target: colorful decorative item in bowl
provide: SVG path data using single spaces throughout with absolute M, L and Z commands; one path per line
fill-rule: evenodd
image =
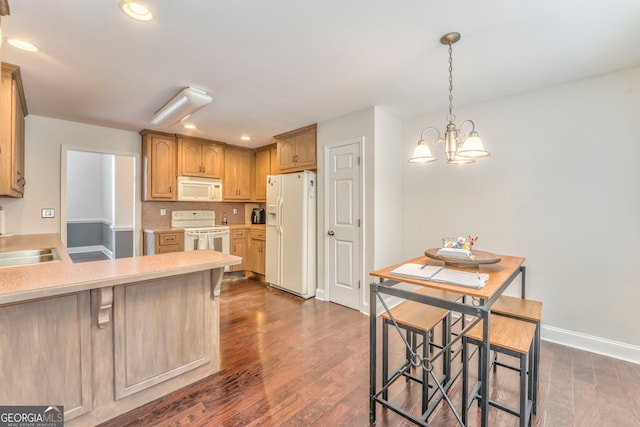
M 477 240 L 478 236 L 472 236 L 470 235 L 468 239 L 464 237 L 452 238 L 442 238 L 442 248 L 450 248 L 468 250 L 472 250 L 473 245 Z
M 473 258 L 472 249 L 473 245 L 477 239 L 477 236 L 471 236 L 467 239 L 463 237 L 453 238 L 442 238 L 442 248 L 436 253 L 441 256 L 461 258 Z

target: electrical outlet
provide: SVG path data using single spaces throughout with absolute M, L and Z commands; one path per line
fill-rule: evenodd
M 233 213 L 234 215 L 238 213 L 238 209 L 237 208 L 233 208 Z
M 161 208 L 160 211 L 160 216 L 166 216 L 166 210 L 165 208 Z
M 54 218 L 55 216 L 55 209 L 53 208 L 44 208 L 42 209 L 41 210 L 41 218 Z

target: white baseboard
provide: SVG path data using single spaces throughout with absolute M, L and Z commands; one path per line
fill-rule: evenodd
M 541 325 L 541 339 L 547 341 L 574 348 L 587 351 L 606 356 L 627 361 L 633 363 L 640 364 L 640 346 L 638 346 L 580 333 L 550 326 Z
M 324 289 L 316 288 L 316 293 L 315 298 L 322 301 L 326 301 L 325 297 L 325 293 Z

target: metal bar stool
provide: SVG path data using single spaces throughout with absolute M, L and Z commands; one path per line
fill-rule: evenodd
M 480 396 L 479 392 L 481 384 L 479 380 L 469 395 L 468 390 L 469 381 L 468 364 L 468 344 L 478 345 L 478 373 L 481 368 L 480 361 L 484 350 L 483 341 L 483 321 L 479 322 L 463 335 L 463 374 L 462 397 L 462 422 L 467 425 L 467 412 L 474 398 L 480 400 L 486 398 L 489 404 L 511 414 L 519 417 L 519 426 L 523 427 L 531 424 L 533 384 L 533 355 L 535 347 L 535 325 L 532 323 L 501 316 L 492 315 L 490 319 L 489 338 L 490 350 L 518 358 L 520 362 L 519 368 L 511 368 L 520 372 L 519 391 L 519 410 L 513 409 L 489 399 L 489 396 Z
M 429 371 L 422 366 L 424 360 L 429 361 L 429 352 L 433 350 L 433 331 L 440 323 L 442 327 L 442 347 L 445 347 L 449 339 L 449 324 L 450 314 L 448 310 L 412 301 L 404 301 L 387 312 L 383 312 L 381 316 L 383 320 L 382 326 L 382 376 L 383 398 L 388 399 L 388 387 L 400 377 L 405 376 L 407 381 L 413 380 L 422 384 L 422 413 L 427 412 L 429 399 Z M 389 349 L 388 330 L 389 326 L 406 330 L 405 353 L 405 359 L 401 366 L 389 377 Z M 450 361 L 448 357 L 443 357 L 443 381 L 447 380 L 449 373 Z M 423 367 L 421 378 L 411 375 L 411 367 Z M 417 343 L 416 336 L 422 336 L 422 343 Z M 422 347 L 422 355 L 418 356 L 417 351 L 420 346 Z
M 516 297 L 501 295 L 491 307 L 491 313 L 530 322 L 536 325 L 535 336 L 535 345 L 533 369 L 533 414 L 536 414 L 537 406 L 537 399 L 540 356 L 540 336 L 541 334 L 540 329 L 543 304 L 542 302 Z M 493 359 L 494 372 L 497 366 L 504 366 L 508 368 L 511 367 L 497 361 L 497 353 Z

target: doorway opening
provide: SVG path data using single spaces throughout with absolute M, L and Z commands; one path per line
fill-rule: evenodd
M 61 156 L 61 238 L 73 262 L 80 262 L 130 257 L 135 256 L 138 252 L 139 209 L 137 205 L 136 178 L 136 166 L 139 155 L 135 153 L 122 153 L 101 151 L 87 148 L 63 146 Z

